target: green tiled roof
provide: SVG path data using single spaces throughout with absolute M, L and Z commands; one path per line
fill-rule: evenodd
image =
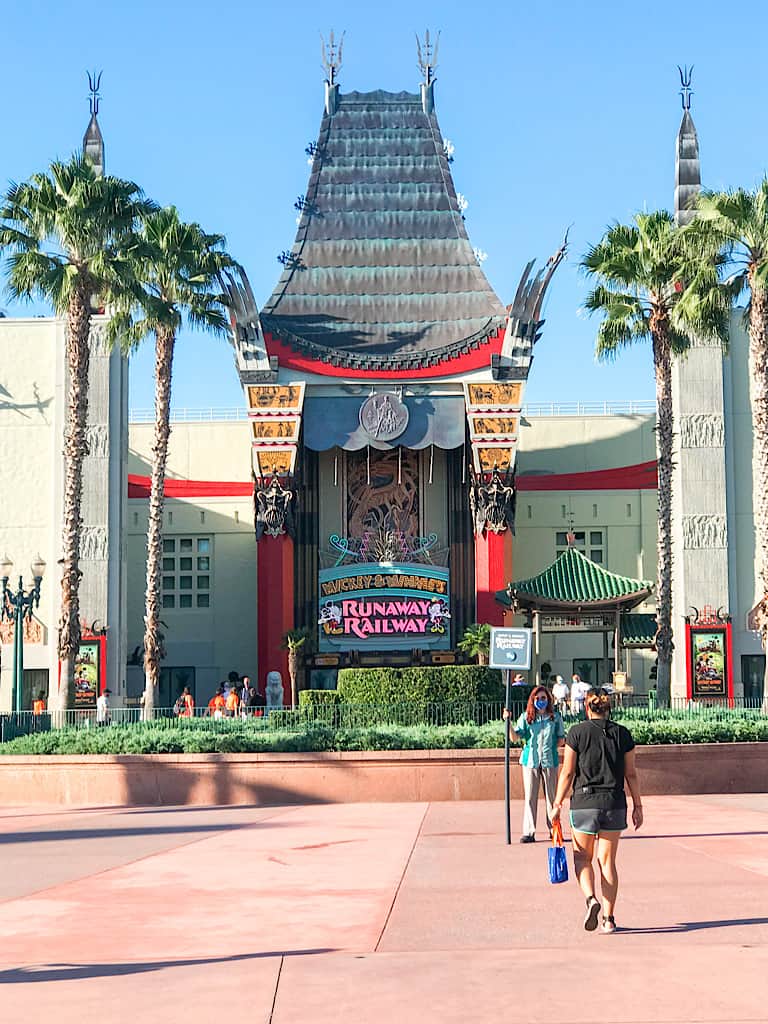
M 614 574 L 591 560 L 575 548 L 569 547 L 545 570 L 537 576 L 510 584 L 513 598 L 525 605 L 541 603 L 558 605 L 569 604 L 580 606 L 592 604 L 631 603 L 639 603 L 652 588 L 652 583 Z
M 366 369 L 399 369 L 428 365 L 472 349 L 506 326 L 506 311 L 481 269 L 470 244 L 436 115 L 424 111 L 419 94 L 380 91 L 340 93 L 336 110 L 323 116 L 291 259 L 261 313 L 264 330 L 317 360 Z
M 657 626 L 655 614 L 625 614 L 621 616 L 620 624 L 621 642 L 622 646 L 641 647 L 649 648 L 654 645 Z

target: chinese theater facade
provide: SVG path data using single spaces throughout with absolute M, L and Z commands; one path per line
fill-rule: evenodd
M 321 685 L 343 665 L 429 664 L 450 661 L 466 626 L 474 622 L 502 623 L 503 610 L 494 597 L 512 578 L 512 537 L 515 509 L 515 459 L 519 419 L 544 293 L 566 247 L 561 248 L 537 275 L 528 263 L 512 306 L 506 307 L 486 279 L 468 238 L 435 110 L 432 68 L 427 64 L 420 92 L 340 92 L 331 61 L 318 140 L 308 148 L 312 164 L 306 194 L 296 203 L 300 213 L 295 242 L 280 258 L 284 269 L 272 295 L 259 311 L 245 276 L 230 285 L 237 363 L 248 406 L 251 433 L 258 568 L 257 598 L 259 686 L 268 671 L 287 668 L 283 637 L 291 629 L 307 629 L 312 636 L 309 685 Z

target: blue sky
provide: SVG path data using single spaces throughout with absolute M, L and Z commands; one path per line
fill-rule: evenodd
M 15 4 L 4 15 L 0 180 L 19 180 L 78 147 L 88 120 L 85 68 L 103 68 L 101 120 L 109 172 L 136 180 L 160 203 L 175 203 L 186 218 L 227 236 L 230 251 L 245 265 L 260 302 L 268 296 L 281 270 L 275 256 L 294 241 L 294 199 L 305 190 L 308 170 L 304 148 L 317 134 L 324 96 L 318 33 L 346 29 L 341 89 L 418 89 L 414 31 L 441 30 L 436 103 L 442 131 L 455 144 L 454 179 L 470 202 L 465 216 L 473 244 L 489 253 L 484 269 L 504 302 L 510 302 L 523 266 L 531 258 L 547 259 L 571 223 L 571 261 L 558 271 L 545 311 L 547 322 L 533 364 L 527 395 L 529 402 L 652 398 L 653 384 L 648 350 L 642 347 L 613 366 L 596 366 L 592 353 L 595 323 L 578 314 L 587 285 L 577 270 L 578 258 L 613 219 L 625 220 L 638 210 L 672 205 L 675 137 L 681 114 L 676 64 L 695 64 L 692 112 L 699 132 L 705 183 L 712 187 L 755 184 L 768 166 L 768 80 L 764 72 L 768 6 L 749 0 L 732 9 L 708 0 L 695 4 L 599 2 L 531 4 L 434 2 L 336 3 L 329 7 L 300 0 L 290 3 L 135 0 L 129 5 L 44 1 L 40 4 Z M 180 338 L 174 381 L 175 406 L 236 406 L 243 401 L 227 343 L 204 336 L 185 335 Z M 146 408 L 152 405 L 152 354 L 149 346 L 132 362 L 131 407 Z

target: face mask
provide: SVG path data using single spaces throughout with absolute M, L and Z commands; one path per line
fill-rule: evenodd
M 548 705 L 548 701 L 545 699 L 537 699 L 533 702 L 536 709 L 542 711 L 546 709 Z

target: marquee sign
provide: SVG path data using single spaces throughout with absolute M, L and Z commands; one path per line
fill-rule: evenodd
M 449 571 L 446 567 L 412 563 L 359 563 L 319 570 L 319 651 L 341 650 L 434 649 L 450 648 L 450 620 Z

